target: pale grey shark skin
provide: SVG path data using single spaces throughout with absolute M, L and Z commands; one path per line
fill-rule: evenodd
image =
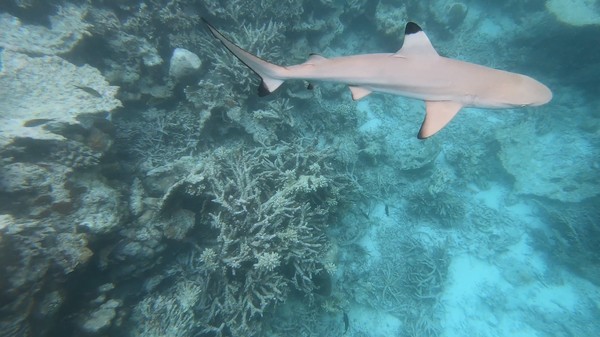
M 205 22 L 212 34 L 241 61 L 262 78 L 259 95 L 265 95 L 277 89 L 285 80 L 296 79 L 335 82 L 349 85 L 354 100 L 358 100 L 373 92 L 387 93 L 426 101 L 426 116 L 418 135 L 420 139 L 429 137 L 441 130 L 463 107 L 486 108 L 492 109 L 537 106 L 548 103 L 552 98 L 552 93 L 547 86 L 528 76 L 443 57 L 436 52 L 426 35 L 417 24 L 410 22 L 406 25 L 404 43 L 401 49 L 395 53 L 366 54 L 329 58 L 313 54 L 305 63 L 288 66 L 279 66 L 258 58 L 239 47 L 226 38 L 205 20 Z

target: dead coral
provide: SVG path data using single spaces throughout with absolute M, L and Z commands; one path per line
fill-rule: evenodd
M 55 131 L 65 125 L 81 125 L 81 121 L 85 115 L 105 115 L 121 106 L 121 102 L 115 98 L 118 87 L 110 86 L 98 70 L 88 65 L 76 66 L 56 56 L 30 57 L 24 54 L 3 50 L 0 54 L 0 61 L 2 65 L 0 72 L 0 86 L 7 89 L 0 91 L 0 145 L 5 146 L 17 138 L 50 139 L 65 140 L 64 136 Z M 93 95 L 81 88 L 91 89 L 97 94 Z
M 551 230 L 534 230 L 533 235 L 537 246 L 541 249 L 547 250 L 550 255 L 558 261 L 565 264 L 583 276 L 596 284 L 600 284 L 600 259 L 595 252 L 600 244 L 600 212 L 597 207 L 599 198 L 593 198 L 589 201 L 580 203 L 561 203 L 548 200 L 539 200 L 537 204 Z
M 362 296 L 355 298 L 365 304 L 385 310 L 401 319 L 406 325 L 406 333 L 420 331 L 419 336 L 440 336 L 440 299 L 447 276 L 450 260 L 444 243 L 439 242 L 425 234 L 416 232 L 399 234 L 394 228 L 389 227 L 380 231 L 378 236 L 383 243 L 383 259 L 373 267 L 365 280 L 358 281 Z
M 56 14 L 49 17 L 51 28 L 34 25 L 23 25 L 19 19 L 8 14 L 0 13 L 0 26 L 3 28 L 0 31 L 0 47 L 10 51 L 18 52 L 33 55 L 53 55 L 64 54 L 68 52 L 85 36 L 89 34 L 90 25 L 83 21 L 88 11 L 88 6 L 79 6 L 72 4 L 66 4 L 63 6 L 58 6 Z

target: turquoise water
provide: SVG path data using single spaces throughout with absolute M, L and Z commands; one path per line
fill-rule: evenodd
M 556 0 L 495 3 L 468 1 L 216 1 L 156 0 L 134 1 L 34 1 L 4 0 L 0 8 L 0 336 L 448 336 L 600 336 L 600 210 L 600 119 L 598 90 L 600 74 L 600 6 L 597 1 Z M 327 58 L 368 53 L 395 53 L 402 47 L 406 22 L 417 22 L 441 56 L 530 76 L 552 89 L 553 99 L 545 105 L 501 109 L 463 108 L 445 128 L 425 140 L 416 139 L 426 111 L 422 101 L 376 91 L 355 102 L 346 84 L 292 79 L 264 98 L 257 95 L 260 79 L 211 35 L 202 17 L 238 46 L 274 64 L 285 66 L 304 63 L 312 52 Z M 491 83 L 496 91 L 503 83 Z

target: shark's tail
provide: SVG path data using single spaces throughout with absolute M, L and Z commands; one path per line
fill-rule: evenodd
M 202 19 L 212 34 L 233 54 L 243 63 L 247 66 L 259 76 L 261 77 L 262 81 L 258 92 L 259 96 L 265 96 L 276 90 L 284 81 L 285 68 L 265 61 L 239 47 L 225 37 L 209 23 L 204 19 Z

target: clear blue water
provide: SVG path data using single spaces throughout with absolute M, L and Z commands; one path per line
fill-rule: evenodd
M 4 1 L 0 6 L 0 318 L 0 336 L 451 336 L 600 336 L 600 210 L 600 118 L 598 93 L 600 73 L 600 10 L 597 1 L 456 2 L 452 1 L 191 1 Z M 354 102 L 346 84 L 301 80 L 287 81 L 271 95 L 257 97 L 260 80 L 210 34 L 201 17 L 242 48 L 276 65 L 303 64 L 312 52 L 328 58 L 367 53 L 394 53 L 402 47 L 406 22 L 419 23 L 439 55 L 532 77 L 551 88 L 554 98 L 546 105 L 503 109 L 463 108 L 443 130 L 424 141 L 416 138 L 426 107 L 422 101 L 376 92 Z M 175 47 L 193 52 L 183 62 L 172 57 Z M 489 90 L 498 90 L 504 83 L 492 83 Z

